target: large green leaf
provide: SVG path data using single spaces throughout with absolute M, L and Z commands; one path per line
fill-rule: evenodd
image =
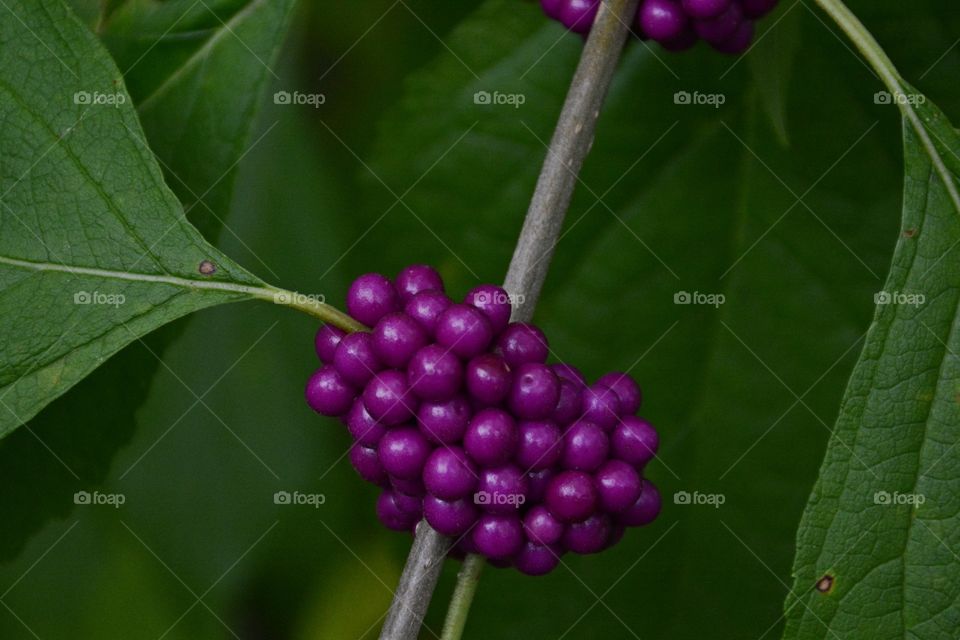
M 960 626 L 960 560 L 956 553 L 960 545 L 960 450 L 956 447 L 960 434 L 960 270 L 955 250 L 960 243 L 960 138 L 943 113 L 925 99 L 917 108 L 931 143 L 926 145 L 910 121 L 904 121 L 905 178 L 902 226 L 892 264 L 863 352 L 852 374 L 820 474 L 799 527 L 794 586 L 786 605 L 788 622 L 785 638 L 855 637 L 937 639 L 954 637 Z
M 0 88 L 4 93 L 1 136 L 4 153 L 0 184 L 3 193 L 0 214 L 0 307 L 5 315 L 0 340 L 0 436 L 6 435 L 80 380 L 119 349 L 157 327 L 197 309 L 248 297 L 259 281 L 206 242 L 184 217 L 182 207 L 164 184 L 162 175 L 145 141 L 119 72 L 94 38 L 61 3 L 49 0 L 39 3 L 17 2 L 5 7 L 9 15 L 0 24 Z

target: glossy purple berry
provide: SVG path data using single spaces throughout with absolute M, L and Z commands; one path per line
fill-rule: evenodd
M 419 520 L 423 515 L 423 499 L 415 495 L 408 495 L 398 490 L 394 490 L 393 500 L 397 508 L 403 512 L 414 516 Z
M 530 323 L 515 322 L 508 325 L 501 334 L 497 342 L 497 350 L 502 356 L 505 361 L 511 368 L 515 368 L 522 364 L 529 363 L 541 363 L 545 362 L 549 354 L 548 340 L 540 329 Z
M 683 10 L 691 17 L 697 19 L 708 19 L 719 15 L 728 9 L 733 0 L 681 0 Z
M 319 413 L 331 417 L 344 415 L 350 408 L 356 393 L 356 389 L 347 383 L 332 365 L 325 365 L 316 371 L 307 382 L 305 393 L 306 400 L 310 407 Z
M 394 283 L 401 305 L 404 305 L 417 294 L 424 291 L 438 291 L 442 293 L 444 289 L 442 278 L 437 271 L 428 265 L 414 264 L 403 269 L 396 277 Z
M 739 0 L 746 17 L 756 20 L 766 15 L 774 9 L 778 3 L 778 0 Z
M 579 387 L 586 386 L 586 379 L 578 368 L 565 363 L 557 363 L 550 366 L 559 379 L 569 381 Z
M 642 526 L 650 523 L 657 517 L 661 508 L 661 497 L 657 488 L 651 481 L 643 479 L 640 496 L 632 506 L 617 516 L 619 522 L 627 526 Z
M 601 384 L 597 383 L 584 389 L 582 396 L 582 414 L 584 419 L 594 423 L 606 430 L 613 428 L 619 421 L 619 417 L 621 413 L 621 402 L 619 397 L 613 389 Z
M 547 16 L 556 20 L 559 20 L 561 15 L 562 9 L 567 5 L 567 0 L 541 0 L 541 6 L 544 12 Z
M 489 284 L 484 284 L 476 287 L 469 292 L 463 302 L 478 309 L 487 317 L 494 334 L 500 334 L 508 324 L 512 311 L 512 307 L 508 293 L 501 287 Z
M 417 415 L 417 421 L 421 430 L 429 441 L 436 443 L 455 443 L 462 439 L 468 427 L 471 417 L 471 412 L 469 403 L 464 396 L 455 396 L 448 400 L 440 402 L 421 402 Z
M 655 429 L 649 422 L 642 418 L 631 416 L 625 416 L 611 434 L 611 449 L 614 456 L 636 467 L 642 467 L 654 458 L 659 446 L 659 437 Z
M 363 391 L 363 398 L 364 404 L 369 414 L 384 425 L 389 426 L 401 423 L 411 418 L 414 414 L 417 407 L 416 401 L 409 389 L 405 374 L 394 370 L 386 370 L 380 372 L 372 378 Z
M 511 415 L 499 409 L 487 408 L 476 413 L 470 423 L 464 436 L 464 447 L 468 455 L 480 465 L 489 466 L 501 465 L 512 457 L 518 445 L 518 433 L 516 423 Z
M 597 425 L 584 419 L 574 423 L 569 427 L 563 437 L 563 443 L 561 461 L 564 468 L 585 471 L 594 471 L 607 460 L 610 447 L 608 435 Z
M 597 492 L 592 477 L 587 473 L 580 471 L 564 471 L 553 477 L 546 489 L 545 502 L 552 515 L 559 520 L 566 523 L 583 521 L 596 511 L 598 500 Z
M 532 363 L 527 363 L 519 366 L 515 371 L 513 382 L 508 398 L 508 406 L 513 413 L 521 419 L 534 420 L 548 419 L 552 415 L 559 399 L 560 387 L 559 380 L 550 368 L 544 364 Z
M 404 312 L 418 323 L 430 336 L 434 335 L 439 316 L 453 303 L 446 295 L 439 291 L 429 290 L 417 294 L 408 301 L 404 308 Z
M 335 351 L 341 339 L 346 335 L 344 331 L 332 325 L 323 324 L 317 332 L 315 338 L 315 348 L 318 358 L 325 364 L 332 364 Z
M 428 343 L 428 337 L 426 331 L 412 317 L 400 312 L 387 314 L 378 322 L 373 331 L 373 347 L 379 359 L 387 365 L 394 368 L 405 368 L 413 355 Z
M 563 547 L 578 554 L 591 554 L 599 552 L 606 548 L 613 529 L 613 523 L 611 518 L 607 513 L 595 514 L 582 522 L 574 523 L 567 526 L 563 536 Z
M 357 398 L 353 403 L 350 409 L 343 419 L 348 431 L 357 443 L 367 447 L 375 447 L 387 429 L 374 419 L 367 411 L 361 399 Z
M 566 425 L 577 419 L 582 413 L 582 387 L 568 380 L 560 379 L 559 395 L 556 407 L 552 416 L 552 420 L 559 425 Z
M 333 360 L 333 365 L 344 380 L 356 387 L 363 387 L 383 366 L 373 349 L 373 336 L 367 332 L 356 332 L 344 336 L 336 349 Z
M 466 370 L 466 388 L 471 397 L 483 405 L 496 405 L 503 401 L 509 392 L 512 385 L 512 374 L 508 366 L 501 357 L 491 353 L 487 353 L 474 357 L 468 364 Z
M 422 479 L 420 477 L 406 478 L 401 478 L 388 475 L 389 484 L 393 487 L 395 491 L 401 494 L 419 499 L 421 499 L 425 496 L 426 492 Z
M 611 372 L 606 374 L 597 380 L 597 384 L 606 386 L 614 390 L 620 400 L 620 405 L 621 415 L 634 414 L 640 407 L 642 403 L 642 393 L 640 387 L 629 374 L 621 372 Z
M 385 315 L 398 310 L 399 300 L 397 293 L 392 283 L 383 275 L 375 273 L 369 273 L 360 276 L 351 284 L 347 296 L 346 304 L 348 312 L 353 318 L 369 327 L 373 327 Z
M 749 48 L 752 42 L 754 34 L 755 26 L 754 22 L 750 20 L 743 20 L 730 38 L 722 42 L 715 42 L 711 43 L 714 49 L 723 53 L 734 55 L 743 53 Z
M 524 543 L 524 538 L 522 526 L 518 516 L 486 513 L 479 518 L 472 534 L 474 545 L 478 552 L 491 559 L 504 559 L 512 556 L 519 552 Z
M 681 6 L 673 0 L 644 0 L 637 16 L 637 25 L 641 32 L 652 39 L 662 42 L 671 40 L 681 35 L 688 26 L 688 18 Z
M 514 564 L 518 570 L 527 575 L 534 576 L 544 575 L 551 572 L 560 562 L 561 549 L 557 546 L 544 546 L 530 542 L 526 542 L 514 559 Z
M 498 467 L 482 469 L 480 473 L 475 500 L 480 507 L 485 511 L 493 513 L 516 513 L 526 503 L 528 491 L 527 480 L 522 470 L 514 465 L 509 464 Z
M 407 378 L 410 389 L 420 398 L 436 402 L 446 400 L 454 396 L 460 388 L 463 380 L 463 366 L 458 358 L 446 348 L 433 344 L 421 348 L 411 359 L 407 369 Z
M 516 461 L 524 470 L 531 471 L 541 470 L 555 465 L 560 458 L 562 447 L 562 433 L 557 425 L 549 421 L 523 421 L 518 424 L 519 432 L 519 444 L 515 456 Z
M 565 528 L 564 524 L 555 518 L 545 505 L 535 505 L 525 515 L 523 519 L 524 530 L 528 540 L 541 545 L 549 545 L 560 541 Z
M 612 513 L 622 512 L 632 506 L 639 497 L 642 486 L 642 480 L 634 467 L 620 460 L 608 460 L 595 472 L 595 477 L 600 507 L 605 511 Z
M 423 501 L 424 516 L 429 524 L 440 534 L 448 536 L 460 536 L 468 532 L 475 523 L 480 515 L 480 511 L 470 498 L 462 498 L 448 501 L 428 494 Z
M 583 34 L 588 32 L 592 26 L 599 9 L 600 0 L 567 0 L 566 4 L 561 10 L 559 18 L 562 24 L 572 31 Z
M 380 462 L 389 475 L 404 479 L 412 479 L 420 476 L 423 471 L 425 463 L 431 452 L 431 446 L 419 430 L 413 427 L 404 426 L 391 429 L 379 440 L 377 451 Z
M 384 485 L 387 481 L 387 474 L 380 463 L 377 452 L 375 448 L 366 447 L 358 444 L 351 445 L 348 455 L 349 461 L 360 477 L 369 482 L 376 485 Z
M 489 345 L 493 337 L 491 326 L 485 315 L 476 308 L 461 304 L 454 304 L 447 308 L 438 319 L 435 332 L 436 341 L 449 349 L 461 358 L 470 359 L 482 353 Z
M 730 39 L 736 32 L 744 19 L 742 8 L 738 3 L 734 2 L 722 13 L 712 18 L 694 21 L 693 27 L 698 36 L 709 43 L 722 43 Z
M 423 480 L 427 491 L 434 496 L 446 500 L 454 500 L 470 496 L 477 486 L 478 476 L 477 469 L 473 462 L 469 460 L 462 448 L 455 446 L 441 446 L 434 450 L 426 461 L 423 471 Z
M 547 488 L 552 478 L 556 475 L 556 471 L 551 468 L 538 471 L 531 471 L 526 473 L 528 488 L 528 498 L 530 502 L 535 504 L 543 502 L 545 497 Z
M 395 492 L 389 489 L 385 489 L 380 495 L 377 500 L 376 507 L 376 512 L 379 519 L 383 525 L 390 529 L 398 531 L 411 531 L 416 525 L 420 518 L 419 514 L 412 514 L 403 510 L 397 502 Z

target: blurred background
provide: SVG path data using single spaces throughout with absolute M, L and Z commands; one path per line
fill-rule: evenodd
M 665 497 L 661 517 L 600 556 L 565 558 L 566 565 L 542 579 L 491 568 L 484 572 L 465 638 L 778 638 L 799 521 L 898 236 L 902 165 L 898 111 L 874 96 L 883 87 L 813 2 L 787 0 L 763 23 L 756 47 L 742 58 L 723 57 L 702 46 L 680 55 L 631 41 L 615 81 L 536 315 L 557 355 L 594 378 L 611 369 L 630 369 L 645 389 L 645 414 L 660 430 L 663 450 L 648 472 Z M 411 539 L 381 528 L 373 511 L 376 490 L 357 479 L 344 456 L 350 439 L 339 423 L 316 416 L 304 403 L 301 389 L 316 365 L 312 320 L 282 308 L 248 302 L 205 311 L 162 331 L 154 349 L 134 344 L 41 415 L 32 433 L 22 429 L 0 442 L 3 522 L 0 552 L 0 638 L 130 638 L 375 639 Z M 243 151 L 231 193 L 189 215 L 226 253 L 268 281 L 341 305 L 348 281 L 366 271 L 394 272 L 413 261 L 437 264 L 455 297 L 480 281 L 502 281 L 582 40 L 543 18 L 536 3 L 522 1 L 364 0 L 357 2 L 299 2 L 272 71 L 255 130 Z M 906 77 L 956 121 L 960 118 L 960 17 L 951 1 L 850 0 Z M 459 563 L 448 561 L 422 637 L 438 635 Z M 277 490 L 325 495 L 321 507 L 276 505 Z M 120 507 L 73 504 L 77 490 L 124 496 Z M 323 94 L 323 105 L 274 104 L 276 91 Z M 477 91 L 524 95 L 522 106 L 474 104 Z M 721 506 L 674 504 L 674 493 L 722 494 Z M 723 95 L 723 105 L 681 104 L 676 92 Z M 722 305 L 674 303 L 682 292 L 721 295 Z M 97 8 L 76 0 L 77 12 L 94 26 Z M 120 60 L 124 44 L 107 30 L 103 39 Z M 247 3 L 218 5 L 227 17 Z M 138 79 L 126 79 L 136 101 Z

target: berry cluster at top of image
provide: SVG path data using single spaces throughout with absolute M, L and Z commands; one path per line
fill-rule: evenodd
M 718 51 L 729 54 L 739 54 L 749 48 L 754 36 L 755 22 L 774 9 L 780 0 L 642 0 L 631 28 L 639 37 L 653 39 L 672 52 L 690 48 L 701 39 Z M 602 0 L 541 0 L 541 6 L 546 14 L 574 32 L 588 33 L 592 26 Z
M 310 377 L 305 390 L 308 405 L 323 415 L 340 418 L 354 440 L 348 458 L 361 477 L 383 488 L 376 505 L 378 518 L 390 529 L 412 532 L 422 517 L 438 532 L 456 539 L 452 554 L 480 553 L 497 566 L 512 566 L 534 576 L 551 572 L 565 552 L 596 553 L 618 543 L 626 528 L 649 524 L 659 513 L 661 502 L 657 488 L 643 476 L 644 467 L 656 454 L 659 438 L 651 423 L 636 415 L 642 403 L 640 386 L 626 373 L 610 372 L 589 385 L 579 370 L 567 364 L 546 364 L 550 352 L 545 334 L 532 323 L 510 322 L 512 307 L 507 291 L 495 285 L 479 285 L 458 304 L 449 298 L 439 274 L 427 265 L 412 265 L 391 280 L 379 274 L 365 274 L 353 281 L 346 300 L 350 316 L 373 329 L 348 334 L 327 324 L 319 329 L 314 346 L 323 365 Z

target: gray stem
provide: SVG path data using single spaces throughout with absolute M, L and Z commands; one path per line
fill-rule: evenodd
M 524 302 L 514 306 L 513 321 L 527 321 L 532 318 L 583 162 L 590 149 L 600 111 L 640 0 L 602 0 L 600 9 L 581 56 L 545 159 L 505 280 L 504 289 Z M 415 538 L 380 636 L 380 640 L 416 640 L 451 542 L 423 521 L 418 524 Z

